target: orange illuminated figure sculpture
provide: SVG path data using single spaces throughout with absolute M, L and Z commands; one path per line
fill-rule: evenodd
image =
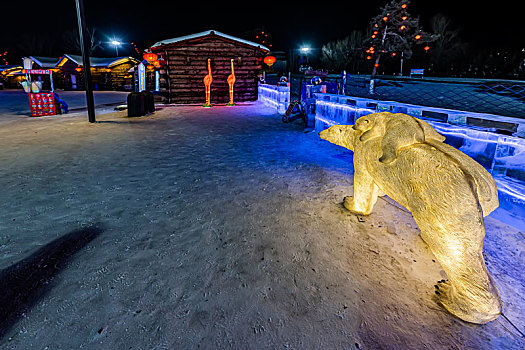
M 211 67 L 210 62 L 211 64 L 211 59 L 208 59 L 207 63 L 208 65 L 208 74 L 204 77 L 203 81 L 205 86 L 205 91 L 206 101 L 203 107 L 212 107 L 212 105 L 210 99 L 210 91 L 211 85 L 213 80 L 211 71 Z
M 228 76 L 227 80 L 229 87 L 229 95 L 230 99 L 228 104 L 227 102 L 227 106 L 235 106 L 235 104 L 233 101 L 233 86 L 236 80 L 234 72 L 234 61 L 235 60 L 231 59 L 231 69 L 232 73 Z

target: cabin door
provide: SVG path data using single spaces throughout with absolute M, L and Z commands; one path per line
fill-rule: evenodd
M 72 73 L 71 77 L 71 81 L 72 89 L 75 90 L 77 89 L 77 82 L 76 75 L 73 75 Z

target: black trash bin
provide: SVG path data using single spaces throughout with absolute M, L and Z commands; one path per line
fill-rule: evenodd
M 144 109 L 145 113 L 151 113 L 155 112 L 154 96 L 152 92 L 150 91 L 143 91 L 142 93 L 144 97 L 144 102 L 145 106 Z
M 141 93 L 133 92 L 128 95 L 127 99 L 128 111 L 128 117 L 139 117 L 145 115 L 145 104 L 144 95 Z

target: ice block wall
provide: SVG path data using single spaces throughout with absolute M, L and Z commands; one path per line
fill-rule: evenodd
M 276 109 L 279 114 L 284 114 L 290 103 L 290 86 L 279 85 L 259 84 L 258 87 L 258 100 L 271 107 Z
M 405 113 L 424 120 L 430 124 L 441 134 L 446 137 L 445 142 L 457 148 L 474 159 L 483 166 L 493 175 L 498 187 L 500 202 L 500 209 L 506 212 L 506 222 L 519 227 L 525 227 L 525 138 L 522 137 L 525 124 L 525 120 L 494 116 L 489 116 L 461 111 L 445 110 L 412 105 L 326 94 L 317 95 L 315 115 L 315 130 L 319 132 L 333 125 L 342 124 L 351 125 L 360 117 L 367 114 L 384 111 Z M 487 125 L 493 127 L 482 127 L 474 125 L 466 125 L 470 121 L 479 125 L 484 123 L 479 121 L 487 120 Z

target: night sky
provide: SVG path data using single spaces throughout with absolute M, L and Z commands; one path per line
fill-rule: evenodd
M 97 34 L 102 41 L 109 41 L 113 36 L 124 42 L 136 42 L 140 50 L 160 40 L 213 29 L 232 35 L 242 37 L 246 32 L 263 26 L 271 35 L 274 50 L 285 50 L 306 44 L 319 48 L 328 41 L 342 38 L 355 29 L 365 30 L 372 17 L 376 16 L 388 0 L 332 1 L 316 1 L 308 5 L 299 6 L 277 1 L 221 1 L 207 2 L 194 0 L 185 2 L 156 0 L 149 1 L 117 0 L 84 0 L 88 26 L 96 28 Z M 419 15 L 424 29 L 430 31 L 428 22 L 433 15 L 441 13 L 451 18 L 453 26 L 462 28 L 461 38 L 478 48 L 525 48 L 525 27 L 521 18 L 523 14 L 516 9 L 516 1 L 494 2 L 489 6 L 480 1 L 442 0 L 438 1 L 412 0 L 409 9 L 411 16 Z M 18 44 L 23 41 L 34 39 L 50 43 L 57 55 L 62 53 L 60 47 L 63 32 L 77 30 L 75 0 L 39 1 L 31 0 L 22 2 L 26 8 L 22 8 L 20 1 L 2 1 L 0 25 L 3 29 L 0 38 L 0 51 L 9 50 L 12 56 L 32 54 Z M 134 50 L 130 44 L 119 49 L 122 54 L 133 54 Z M 111 55 L 115 50 L 108 45 L 99 54 Z

